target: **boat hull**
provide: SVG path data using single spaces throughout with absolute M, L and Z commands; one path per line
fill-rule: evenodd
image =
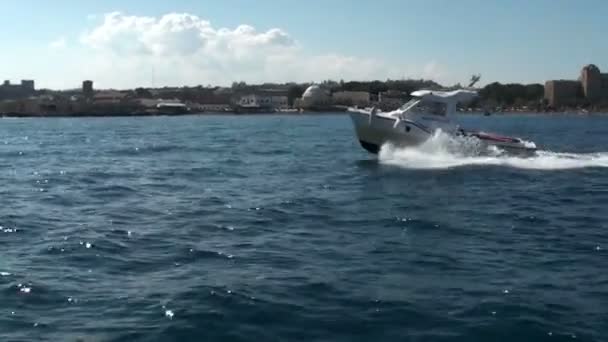
M 371 114 L 363 112 L 352 112 L 349 113 L 355 129 L 359 142 L 364 149 L 371 153 L 377 154 L 385 143 L 389 143 L 400 147 L 415 146 L 420 144 L 427 140 L 430 136 L 431 132 L 425 128 L 412 122 L 406 121 L 397 122 L 397 119 L 379 116 L 372 116 Z
M 408 147 L 420 145 L 429 139 L 437 128 L 430 128 L 418 122 L 410 120 L 398 120 L 394 118 L 372 114 L 366 111 L 352 111 L 349 113 L 353 122 L 357 137 L 360 144 L 365 150 L 373 154 L 378 154 L 384 144 L 389 143 L 394 146 L 401 147 Z M 483 147 L 495 147 L 509 154 L 530 155 L 536 153 L 536 147 L 529 146 L 519 139 L 479 133 L 455 132 L 451 132 L 456 135 L 475 138 L 479 140 Z M 444 130 L 450 133 L 449 126 Z

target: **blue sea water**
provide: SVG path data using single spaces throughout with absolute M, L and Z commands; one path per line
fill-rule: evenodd
M 444 150 L 441 139 L 420 150 L 384 150 L 379 157 L 369 155 L 358 146 L 348 116 L 211 116 L 127 118 L 0 119 L 0 341 L 607 341 L 608 329 L 608 117 L 526 115 L 461 117 L 464 125 L 522 137 L 536 142 L 541 151 L 537 157 L 471 156 Z

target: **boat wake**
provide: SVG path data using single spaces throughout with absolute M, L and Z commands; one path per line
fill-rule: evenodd
M 495 147 L 488 148 L 482 145 L 477 139 L 451 136 L 438 131 L 433 137 L 423 144 L 415 147 L 400 148 L 389 144 L 383 146 L 379 154 L 379 161 L 383 164 L 392 165 L 412 169 L 443 169 L 470 166 L 503 166 L 522 169 L 549 170 L 556 170 L 575 169 L 595 167 L 608 167 L 608 152 L 590 153 L 561 153 L 539 150 L 534 154 L 527 156 L 521 156 L 509 154 Z

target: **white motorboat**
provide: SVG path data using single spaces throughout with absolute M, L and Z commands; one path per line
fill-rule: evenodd
M 471 137 L 480 141 L 482 145 L 493 146 L 507 152 L 532 153 L 536 151 L 536 145 L 518 138 L 500 136 L 482 132 L 466 131 L 460 127 L 454 119 L 458 104 L 468 103 L 476 97 L 478 93 L 468 90 L 442 91 L 420 90 L 410 94 L 414 98 L 397 110 L 389 112 L 378 112 L 375 108 L 365 109 L 349 108 L 349 113 L 353 122 L 359 142 L 363 148 L 372 153 L 378 153 L 383 144 L 389 143 L 399 147 L 408 147 L 422 144 L 430 138 L 438 131 L 455 136 Z

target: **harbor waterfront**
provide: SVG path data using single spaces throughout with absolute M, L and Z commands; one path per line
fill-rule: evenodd
M 349 107 L 372 107 L 386 111 L 395 110 L 410 100 L 412 92 L 424 89 L 434 91 L 463 89 L 461 85 L 444 86 L 432 80 L 391 79 L 384 81 L 353 81 L 349 82 L 326 80 L 319 84 L 290 82 L 281 84 L 269 83 L 250 85 L 243 82 L 234 82 L 231 87 L 210 86 L 147 88 L 120 90 L 108 89 L 96 90 L 92 80 L 84 80 L 80 89 L 63 90 L 35 89 L 35 80 L 22 80 L 20 84 L 13 84 L 7 79 L 0 87 L 0 116 L 18 117 L 71 116 L 129 116 L 184 115 L 196 113 L 236 113 L 240 114 L 259 113 L 338 112 L 343 112 Z M 481 75 L 473 75 L 467 89 L 478 91 L 479 97 L 459 110 L 467 112 L 482 112 L 488 114 L 498 112 L 564 112 L 595 113 L 608 112 L 608 74 L 602 73 L 597 65 L 589 64 L 582 68 L 579 80 L 548 80 L 545 85 L 537 84 L 503 84 L 495 82 L 479 88 L 472 88 L 481 80 Z
M 376 158 L 360 149 L 347 115 L 265 115 L 234 118 L 220 115 L 134 118 L 8 118 L 0 120 L 0 207 L 0 244 L 3 252 L 0 261 L 0 341 L 394 341 L 605 341 L 607 334 L 608 276 L 606 272 L 608 215 L 608 115 L 548 115 L 536 113 L 491 116 L 459 115 L 462 125 L 529 137 L 538 144 L 539 154 L 533 158 L 473 156 L 454 148 L 454 142 L 437 139 L 417 149 L 383 149 Z

